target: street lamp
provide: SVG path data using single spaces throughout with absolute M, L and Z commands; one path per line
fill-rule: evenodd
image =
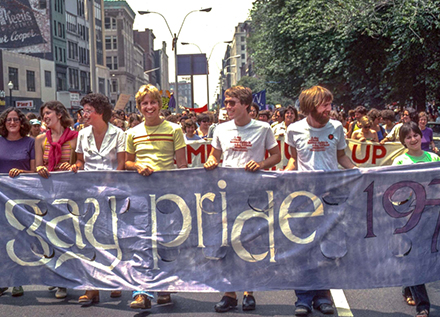
M 14 85 L 11 80 L 8 84 L 8 86 L 10 93 L 10 106 L 13 107 L 12 98 L 12 91 L 14 87 Z
M 214 49 L 218 44 L 223 44 L 221 43 L 229 44 L 233 42 L 231 41 L 221 41 L 219 42 L 218 42 L 213 46 L 209 55 L 209 57 L 207 57 L 207 98 L 207 104 L 208 108 L 210 107 L 209 94 L 209 62 Z M 192 45 L 196 46 L 199 50 L 201 54 L 202 52 L 199 46 L 196 44 L 195 43 L 181 42 L 182 45 Z
M 175 64 L 175 92 L 174 92 L 176 99 L 176 110 L 177 114 L 179 112 L 178 83 L 178 73 L 177 69 L 178 65 L 177 60 L 177 48 L 178 38 L 182 29 L 184 23 L 188 15 L 194 12 L 209 12 L 213 9 L 210 7 L 211 8 L 207 8 L 198 10 L 194 10 L 187 13 L 183 20 L 178 33 L 177 34 L 172 32 L 166 19 L 161 13 L 152 11 L 139 11 L 137 12 L 141 15 L 150 14 L 157 14 L 161 16 L 164 20 L 170 33 L 173 40 L 172 43 L 172 49 L 174 50 Z

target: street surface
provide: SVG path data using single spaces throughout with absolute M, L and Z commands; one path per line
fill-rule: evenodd
M 12 298 L 11 293 L 11 287 L 5 295 L 0 297 L 0 317 L 45 317 L 58 316 L 81 317 L 91 316 L 96 317 L 116 317 L 131 316 L 135 317 L 154 316 L 160 317 L 175 316 L 217 317 L 222 316 L 294 316 L 294 303 L 296 299 L 293 291 L 256 292 L 257 308 L 254 312 L 242 312 L 241 307 L 241 293 L 238 308 L 223 314 L 216 313 L 213 309 L 214 304 L 221 299 L 221 294 L 211 293 L 181 293 L 172 295 L 173 303 L 166 305 L 157 305 L 154 301 L 152 308 L 148 310 L 133 310 L 128 307 L 131 300 L 131 292 L 124 291 L 121 298 L 114 299 L 110 298 L 110 291 L 101 291 L 100 303 L 87 307 L 81 307 L 77 302 L 78 297 L 84 293 L 79 290 L 68 290 L 68 295 L 66 299 L 59 300 L 54 297 L 54 291 L 48 291 L 47 286 L 24 286 L 25 293 L 22 297 Z M 388 288 L 384 289 L 332 291 L 338 312 L 333 316 L 378 317 L 410 317 L 415 315 L 415 308 L 404 303 L 400 288 Z M 440 282 L 426 284 L 431 301 L 431 317 L 440 317 Z M 317 312 L 308 316 L 325 316 Z

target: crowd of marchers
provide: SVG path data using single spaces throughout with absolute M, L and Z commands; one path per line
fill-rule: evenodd
M 60 171 L 133 170 L 146 177 L 157 171 L 188 167 L 185 152 L 186 144 L 199 140 L 211 141 L 212 150 L 204 166 L 207 172 L 216 168 L 222 159 L 222 166 L 242 168 L 250 172 L 271 168 L 280 162 L 281 156 L 277 140 L 283 138 L 288 145 L 291 156 L 285 170 L 311 171 L 333 171 L 340 168 L 351 169 L 356 167 L 345 153 L 346 139 L 350 138 L 362 142 L 400 142 L 408 151 L 394 160 L 394 164 L 409 164 L 439 161 L 438 150 L 433 140 L 433 131 L 427 127 L 427 121 L 434 121 L 435 107 L 428 107 L 426 112 L 417 113 L 413 108 L 394 109 L 390 106 L 381 111 L 360 106 L 346 113 L 334 107 L 332 93 L 324 87 L 314 86 L 301 92 L 298 100 L 299 108 L 294 106 L 282 107 L 278 105 L 272 110 L 262 110 L 252 100 L 252 90 L 237 85 L 225 91 L 224 107 L 218 111 L 197 114 L 186 110 L 177 115 L 162 109 L 162 98 L 157 88 L 151 85 L 140 86 L 135 98 L 138 112 L 125 115 L 123 110 L 114 111 L 107 97 L 101 94 L 93 93 L 86 95 L 81 101 L 81 109 L 76 114 L 75 123 L 65 106 L 59 101 L 50 101 L 43 104 L 38 115 L 31 113 L 24 114 L 19 108 L 9 108 L 0 115 L 0 172 L 15 178 L 24 173 L 37 173 L 44 178 L 49 178 L 52 172 Z M 314 309 L 326 314 L 334 314 L 334 304 L 329 289 L 314 290 L 295 290 L 297 298 L 294 314 L 298 316 L 306 316 Z M 416 306 L 417 316 L 429 316 L 430 305 L 425 284 L 403 287 L 403 296 L 406 304 Z M 136 309 L 149 309 L 154 298 L 152 291 L 145 290 L 133 291 L 130 307 Z M 222 295 L 221 300 L 213 308 L 218 312 L 225 312 L 238 306 L 237 293 L 232 289 Z M 83 305 L 90 305 L 100 301 L 100 292 L 96 289 L 89 289 L 77 300 Z M 250 290 L 243 293 L 242 311 L 256 310 L 256 295 Z M 171 302 L 171 293 L 159 292 L 156 298 L 158 305 Z M 66 298 L 67 288 L 52 285 L 56 298 Z M 13 286 L 11 296 L 20 296 L 24 294 L 23 286 Z M 113 290 L 110 297 L 121 297 L 121 290 Z M 0 295 L 8 291 L 8 286 L 0 289 Z

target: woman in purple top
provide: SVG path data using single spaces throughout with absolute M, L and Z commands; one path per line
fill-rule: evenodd
M 8 173 L 10 177 L 15 177 L 22 173 L 35 173 L 35 160 L 34 139 L 27 136 L 31 128 L 29 121 L 19 109 L 15 108 L 9 108 L 0 115 L 0 135 L 2 136 L 0 139 L 0 173 Z M 14 286 L 12 292 L 12 296 L 19 296 L 23 295 L 23 290 L 22 286 Z M 4 293 L 9 287 L 0 287 L 0 295 Z
M 430 128 L 426 127 L 428 120 L 428 115 L 424 112 L 420 112 L 419 115 L 419 127 L 422 132 L 422 134 L 421 149 L 425 151 L 433 152 L 437 154 L 439 153 L 439 151 L 435 144 L 433 140 L 433 130 Z

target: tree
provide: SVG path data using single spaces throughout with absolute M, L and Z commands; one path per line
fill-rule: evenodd
M 440 75 L 438 69 L 440 57 L 440 0 L 343 0 L 335 1 L 313 0 L 256 0 L 251 13 L 253 28 L 249 43 L 258 76 L 280 82 L 271 88 L 287 97 L 294 98 L 305 87 L 318 84 L 328 87 L 333 91 L 337 102 L 351 105 L 364 104 L 379 107 L 385 103 L 398 100 L 403 103 L 411 102 L 420 109 L 424 108 L 426 96 L 430 94 L 439 97 Z

